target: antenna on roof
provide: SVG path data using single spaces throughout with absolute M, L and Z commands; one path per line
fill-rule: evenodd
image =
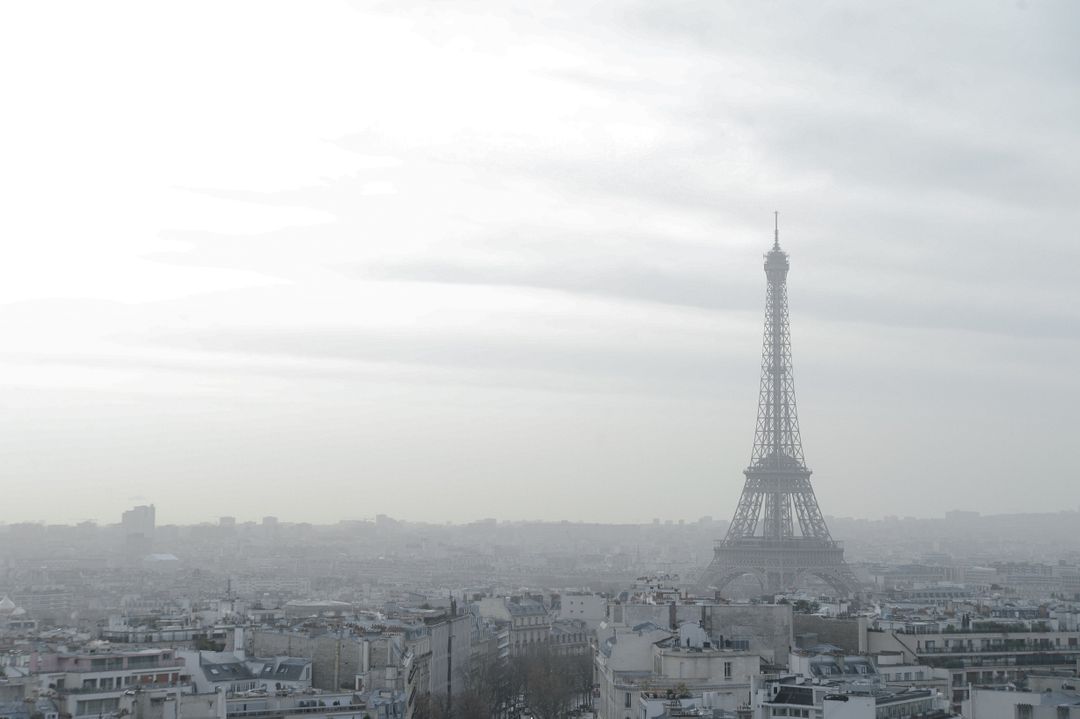
M 778 211 L 774 211 L 774 249 L 778 250 L 779 248 L 778 214 Z

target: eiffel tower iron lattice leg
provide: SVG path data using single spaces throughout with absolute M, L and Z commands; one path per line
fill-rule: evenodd
M 831 537 L 810 482 L 811 471 L 806 467 L 799 430 L 792 369 L 786 280 L 789 268 L 788 255 L 780 249 L 777 228 L 772 249 L 765 257 L 767 292 L 758 412 L 750 466 L 744 471 L 745 485 L 726 537 L 716 545 L 712 562 L 699 581 L 700 587 L 721 590 L 735 578 L 749 574 L 757 579 L 766 593 L 782 592 L 812 575 L 825 582 L 840 595 L 852 595 L 859 585 L 843 557 L 843 547 Z

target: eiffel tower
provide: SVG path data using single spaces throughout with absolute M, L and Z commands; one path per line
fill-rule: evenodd
M 783 592 L 810 574 L 829 584 L 838 595 L 852 595 L 859 585 L 843 558 L 843 546 L 831 538 L 810 481 L 811 472 L 805 464 L 796 409 L 792 369 L 786 280 L 789 268 L 788 255 L 779 248 L 778 214 L 773 247 L 765 257 L 767 291 L 759 404 L 752 455 L 740 501 L 725 538 L 714 548 L 714 558 L 700 580 L 700 586 L 719 590 L 741 575 L 753 575 L 766 593 Z

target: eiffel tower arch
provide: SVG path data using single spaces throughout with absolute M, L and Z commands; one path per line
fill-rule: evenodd
M 740 500 L 725 538 L 716 544 L 713 560 L 700 579 L 699 586 L 719 591 L 739 576 L 750 575 L 756 578 L 766 593 L 782 592 L 812 576 L 826 582 L 838 595 L 849 596 L 859 589 L 857 580 L 844 560 L 842 544 L 832 539 L 814 493 L 801 442 L 793 380 L 786 280 L 790 265 L 788 256 L 780 247 L 777 226 L 772 249 L 765 256 L 767 291 L 758 411 L 752 454 Z

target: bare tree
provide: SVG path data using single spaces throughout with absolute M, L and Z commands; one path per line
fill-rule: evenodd
M 545 647 L 540 647 L 525 655 L 509 659 L 492 658 L 478 663 L 467 677 L 462 691 L 448 702 L 446 696 L 426 694 L 418 698 L 414 713 L 415 719 L 498 719 L 515 716 L 523 701 L 537 719 L 565 719 L 577 705 L 587 700 L 592 687 L 592 665 L 590 656 L 567 656 L 558 654 Z
M 588 696 L 592 682 L 591 658 L 587 656 L 563 655 L 553 651 L 548 647 L 541 647 L 520 658 L 524 668 L 525 682 L 525 698 L 533 714 L 539 719 L 563 719 Z

